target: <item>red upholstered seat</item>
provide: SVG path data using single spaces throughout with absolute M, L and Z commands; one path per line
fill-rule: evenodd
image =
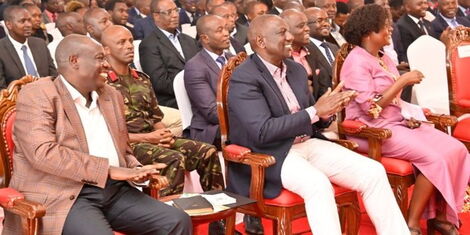
M 24 195 L 12 188 L 1 188 L 0 191 L 0 205 L 5 208 L 9 208 L 13 207 L 15 200 L 20 200 L 24 199 Z
M 284 189 L 282 189 L 281 193 L 278 197 L 271 199 L 265 199 L 265 204 L 275 206 L 289 207 L 301 204 L 305 203 L 304 202 L 304 200 L 298 195 L 288 190 Z M 352 192 L 351 190 L 334 185 L 333 185 L 335 192 L 335 196 L 342 195 L 340 194 Z
M 411 163 L 409 161 L 397 159 L 396 158 L 382 157 L 381 162 L 385 169 L 387 173 L 403 176 L 407 176 L 408 175 L 413 174 L 413 167 Z
M 470 73 L 470 66 L 468 66 L 470 62 L 470 57 L 460 57 L 458 51 L 458 47 L 466 46 L 470 44 L 469 42 L 463 42 L 457 47 L 453 49 L 450 58 L 451 64 L 450 62 L 451 67 L 452 77 L 454 78 L 452 86 L 454 98 L 460 105 L 463 99 L 467 101 L 462 103 L 469 104 L 470 100 L 470 84 L 470 79 L 467 78 Z
M 116 232 L 114 232 L 114 235 L 126 235 L 124 233 Z
M 458 104 L 459 105 L 466 108 L 470 108 L 470 100 L 468 99 L 463 99 L 461 100 L 460 100 L 457 102 Z
M 466 142 L 470 142 L 470 118 L 466 118 L 458 122 L 453 133 L 453 136 L 458 139 Z

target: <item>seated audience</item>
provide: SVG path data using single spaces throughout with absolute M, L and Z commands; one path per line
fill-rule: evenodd
M 291 56 L 292 35 L 288 31 L 288 26 L 279 16 L 265 15 L 256 18 L 250 26 L 248 35 L 250 43 L 256 53 L 252 55 L 233 72 L 229 87 L 228 98 L 229 122 L 231 127 L 229 137 L 231 143 L 247 147 L 254 152 L 275 156 L 276 163 L 266 169 L 264 192 L 264 197 L 269 198 L 277 197 L 283 188 L 292 191 L 304 199 L 307 216 L 310 227 L 315 235 L 340 235 L 341 231 L 332 183 L 358 191 L 363 197 L 365 207 L 379 234 L 409 234 L 408 229 L 394 197 L 384 169 L 380 163 L 328 141 L 319 131 L 328 126 L 333 119 L 332 115 L 341 110 L 355 95 L 354 91 L 339 92 L 341 85 L 334 91 L 329 91 L 316 102 L 309 93 L 307 86 L 307 74 L 303 66 L 287 58 Z M 251 173 L 248 165 L 229 162 L 227 176 L 228 190 L 245 196 L 249 195 Z
M 88 9 L 89 8 L 82 3 L 83 2 L 73 0 L 65 4 L 64 11 L 67 12 L 75 12 L 79 14 L 83 17 L 87 11 Z
M 44 40 L 34 37 L 30 37 L 32 32 L 31 14 L 24 8 L 20 6 L 10 6 L 4 11 L 5 23 L 8 30 L 8 35 L 0 40 L 0 88 L 2 89 L 7 87 L 9 83 L 22 77 L 28 74 L 38 77 L 52 76 L 56 76 L 57 72 L 50 54 L 44 41 Z
M 434 36 L 434 33 L 431 27 L 431 23 L 424 18 L 426 14 L 427 6 L 428 6 L 426 0 L 404 0 L 405 10 L 406 14 L 402 15 L 396 24 L 400 36 L 401 46 L 403 48 L 395 48 L 397 51 L 399 60 L 402 61 L 408 62 L 407 53 L 408 47 L 418 38 L 423 35 L 427 35 Z M 409 86 L 405 87 L 401 94 L 401 98 L 405 101 L 410 102 L 412 93 L 412 84 Z
M 216 147 L 211 145 L 191 140 L 174 137 L 173 133 L 161 122 L 163 114 L 159 107 L 149 77 L 145 74 L 129 67 L 133 59 L 133 50 L 132 37 L 129 31 L 117 26 L 112 26 L 104 32 L 102 41 L 111 69 L 108 75 L 108 83 L 122 93 L 126 107 L 126 119 L 131 145 L 138 160 L 144 164 L 159 163 L 164 163 L 168 166 L 160 172 L 169 179 L 170 186 L 161 191 L 161 195 L 179 194 L 183 191 L 185 171 L 197 170 L 199 174 L 202 188 L 206 191 L 218 189 L 224 189 L 224 182 Z
M 59 13 L 63 12 L 64 10 L 64 1 L 60 0 L 44 0 L 40 2 L 44 2 L 45 8 L 42 14 L 42 20 L 45 24 L 50 23 L 54 23 L 58 17 Z
M 337 45 L 339 47 L 346 42 L 343 36 L 340 31 L 340 26 L 336 24 L 334 20 L 336 16 L 337 11 L 336 4 L 335 0 L 316 0 L 315 2 L 315 6 L 325 11 L 327 14 L 331 25 L 330 34 L 326 39 L 327 41 Z M 363 4 L 363 0 L 359 0 L 362 2 L 362 6 Z M 353 10 L 352 6 L 351 8 L 350 6 L 351 11 Z
M 315 7 L 315 0 L 302 0 L 302 4 L 304 5 L 305 9 L 312 7 Z
M 136 0 L 134 6 L 129 8 L 128 13 L 129 16 L 128 21 L 130 24 L 135 25 L 135 22 L 140 19 L 146 18 L 149 14 L 150 16 L 150 0 Z
M 236 13 L 236 8 L 234 4 L 230 2 L 226 2 L 213 8 L 210 13 L 221 17 L 225 19 L 230 35 L 230 46 L 229 50 L 232 54 L 236 54 L 245 50 L 243 46 L 247 41 L 247 32 L 248 28 L 245 26 L 236 23 L 238 15 Z
M 458 7 L 457 16 L 461 17 L 465 17 L 469 18 L 470 16 L 470 2 L 467 0 L 458 0 Z
M 101 40 L 102 34 L 105 29 L 113 24 L 111 17 L 108 13 L 107 11 L 102 8 L 90 8 L 87 12 L 84 17 L 84 24 L 87 31 L 87 36 L 88 36 L 100 44 Z
M 172 0 L 152 0 L 151 9 L 156 25 L 152 33 L 142 41 L 139 47 L 140 55 L 140 61 L 144 72 L 149 75 L 157 98 L 160 105 L 177 108 L 177 104 L 174 94 L 173 85 L 173 81 L 178 72 L 184 69 L 185 62 L 189 60 L 198 52 L 199 48 L 197 41 L 185 34 L 180 32 L 178 28 L 179 24 L 179 19 L 178 9 Z
M 249 25 L 252 20 L 256 17 L 260 15 L 263 15 L 267 13 L 268 9 L 267 5 L 265 3 L 257 1 L 253 1 L 247 4 L 246 14 L 247 22 L 248 22 L 247 26 Z
M 340 25 L 340 32 L 342 28 L 348 17 L 350 13 L 349 8 L 347 4 L 343 2 L 336 2 L 337 12 L 334 21 L 339 27 Z
M 289 0 L 272 0 L 271 8 L 270 9 L 267 13 L 268 14 L 278 15 L 281 14 L 285 6 Z M 266 5 L 270 6 L 269 4 Z
M 126 27 L 129 31 L 133 32 L 133 28 L 134 26 L 132 24 L 128 23 L 128 7 L 125 0 L 108 0 L 105 5 L 105 9 L 111 17 L 112 23 L 116 25 L 120 25 Z
M 385 54 L 381 52 L 381 48 L 390 43 L 392 27 L 388 12 L 379 5 L 370 4 L 353 12 L 345 26 L 345 33 L 347 41 L 356 46 L 349 54 L 344 62 L 340 77 L 344 84 L 344 90 L 357 90 L 358 94 L 346 108 L 346 119 L 361 121 L 370 127 L 385 128 L 391 130 L 393 136 L 382 141 L 382 154 L 399 159 L 410 161 L 416 169 L 416 179 L 413 195 L 410 202 L 408 224 L 412 235 L 421 235 L 419 220 L 423 215 L 428 221 L 428 231 L 433 233 L 437 231 L 442 234 L 458 234 L 456 227 L 460 226 L 458 213 L 462 207 L 466 188 L 470 178 L 470 155 L 463 144 L 449 135 L 436 129 L 430 125 L 417 121 L 413 118 L 406 119 L 401 113 L 403 109 L 409 109 L 411 105 L 400 99 L 400 93 L 405 86 L 421 82 L 424 76 L 421 72 L 415 70 L 404 74 L 400 76 L 391 59 Z M 358 142 L 360 151 L 367 151 L 368 147 L 367 139 L 350 138 Z
M 78 13 L 74 12 L 67 12 L 60 14 L 57 20 L 56 21 L 56 26 L 62 35 L 64 37 L 65 37 L 71 34 L 75 34 L 86 35 L 86 30 L 84 25 L 83 18 Z M 55 55 L 56 49 L 58 45 L 63 38 L 59 38 L 58 40 L 57 38 L 52 42 L 47 45 L 49 46 L 47 46 L 51 55 Z M 55 66 L 57 64 L 54 59 Z
M 180 25 L 185 24 L 196 25 L 198 19 L 202 16 L 201 12 L 199 12 L 196 6 L 197 2 L 197 0 L 180 0 L 182 7 L 179 12 L 179 21 Z
M 249 27 L 249 23 L 247 15 L 248 4 L 252 2 L 259 2 L 256 0 L 237 0 L 232 2 L 236 5 L 237 10 L 238 18 L 236 22 L 239 24 Z
M 9 186 L 23 193 L 26 199 L 41 203 L 46 207 L 46 215 L 39 219 L 38 234 L 113 234 L 113 229 L 128 234 L 161 234 L 166 233 L 186 235 L 192 232 L 191 221 L 188 215 L 182 211 L 158 201 L 144 194 L 129 183 L 142 184 L 153 177 L 164 164 L 142 166 L 133 155 L 128 145 L 128 137 L 125 125 L 122 97 L 116 90 L 105 84 L 105 79 L 99 75 L 109 67 L 104 57 L 103 48 L 84 35 L 72 35 L 67 37 L 59 44 L 56 56 L 60 76 L 56 78 L 44 78 L 22 88 L 17 101 L 14 131 L 15 150 L 14 157 L 14 172 Z M 5 225 L 3 234 L 17 234 L 23 223 L 18 216 L 5 211 Z
M 431 27 L 435 34 L 434 36 L 439 40 L 442 33 L 446 28 L 450 27 L 451 29 L 455 29 L 456 27 L 461 26 L 470 27 L 470 20 L 465 17 L 460 17 L 456 16 L 457 11 L 458 9 L 457 0 L 439 0 L 438 9 L 439 10 L 434 21 L 431 22 Z
M 41 11 L 39 7 L 38 7 L 34 4 L 24 4 L 23 7 L 28 10 L 31 16 L 32 29 L 33 31 L 31 35 L 33 37 L 41 38 L 42 39 L 48 44 L 53 41 L 53 39 L 52 35 L 48 34 L 45 27 L 44 23 L 41 20 Z
M 304 12 L 308 20 L 309 29 L 311 42 L 308 47 L 309 51 L 315 59 L 320 71 L 318 79 L 314 80 L 314 95 L 315 99 L 320 98 L 332 85 L 332 80 L 333 66 L 338 47 L 334 44 L 326 41 L 330 34 L 331 27 L 329 21 L 326 11 L 316 7 L 307 9 Z

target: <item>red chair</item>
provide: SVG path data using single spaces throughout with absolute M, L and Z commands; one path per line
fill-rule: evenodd
M 246 57 L 246 53 L 240 53 L 236 56 L 231 58 L 227 64 L 223 69 L 220 76 L 217 93 L 217 108 L 220 126 L 222 143 L 222 149 L 224 160 L 249 165 L 251 168 L 251 173 L 250 198 L 256 200 L 256 203 L 241 207 L 238 211 L 242 213 L 257 216 L 268 218 L 273 220 L 273 228 L 274 234 L 292 234 L 291 222 L 296 219 L 306 216 L 306 213 L 303 199 L 296 194 L 284 189 L 279 196 L 273 199 L 264 199 L 263 195 L 265 168 L 275 164 L 275 157 L 258 153 L 253 153 L 250 149 L 236 145 L 227 145 L 229 127 L 227 109 L 227 100 L 229 84 L 232 72 L 236 67 L 244 61 Z M 342 228 L 348 235 L 357 234 L 359 229 L 360 215 L 357 196 L 356 192 L 342 188 L 338 186 L 334 186 L 335 190 L 335 197 L 339 211 Z M 344 146 L 351 148 L 356 148 L 358 144 L 348 141 L 338 141 Z
M 1 179 L 0 194 L 0 205 L 3 209 L 21 217 L 22 223 L 21 234 L 30 235 L 38 234 L 38 220 L 45 215 L 46 209 L 42 204 L 26 200 L 23 194 L 12 188 L 7 188 L 13 172 L 13 152 L 14 148 L 13 135 L 13 127 L 16 115 L 15 107 L 18 94 L 21 88 L 27 84 L 38 80 L 38 78 L 29 75 L 12 82 L 7 89 L 2 90 L 0 94 L 0 152 L 1 161 L 0 164 L 0 175 Z M 159 189 L 166 186 L 162 184 L 159 184 L 152 188 L 152 195 L 156 196 Z M 115 235 L 125 235 L 123 234 L 115 231 Z
M 362 154 L 382 163 L 387 173 L 389 181 L 391 185 L 399 206 L 406 220 L 408 217 L 408 189 L 415 181 L 412 164 L 408 161 L 382 156 L 381 149 L 382 141 L 391 137 L 392 133 L 390 130 L 381 128 L 375 128 L 369 127 L 365 124 L 359 121 L 349 120 L 344 120 L 344 110 L 338 114 L 338 128 L 341 139 L 346 137 L 344 136 L 352 136 L 367 139 L 369 146 L 368 152 Z M 434 123 L 435 127 L 443 131 L 446 131 L 448 127 L 452 127 L 457 121 L 456 117 L 445 115 L 439 115 L 433 114 L 428 110 L 424 110 L 428 120 Z M 346 43 L 341 47 L 336 56 L 333 77 L 333 84 L 339 84 L 340 72 L 345 59 L 354 46 Z
M 450 105 L 451 114 L 460 117 L 465 114 L 470 115 L 470 76 L 469 78 L 470 70 L 470 57 L 466 56 L 459 56 L 459 48 L 470 47 L 470 28 L 463 27 L 452 31 L 449 35 L 449 40 L 447 44 L 448 77 L 449 81 Z M 470 151 L 470 118 L 461 120 L 457 123 L 453 131 L 453 136 L 463 142 Z

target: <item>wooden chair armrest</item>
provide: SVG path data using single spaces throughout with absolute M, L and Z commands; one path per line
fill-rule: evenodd
M 340 145 L 351 150 L 354 150 L 358 148 L 358 144 L 356 142 L 348 140 L 344 140 L 334 139 L 331 141 L 335 142 L 335 143 Z
M 427 119 L 435 124 L 437 128 L 446 131 L 447 127 L 452 127 L 456 125 L 458 121 L 456 116 L 441 114 L 436 114 L 428 112 L 429 113 L 425 113 Z
M 40 218 L 44 216 L 46 211 L 45 207 L 42 204 L 35 202 L 23 199 L 20 199 L 15 201 L 13 206 L 11 207 L 4 207 L 4 209 L 12 213 L 20 216 L 21 217 L 29 219 L 35 219 Z
M 166 177 L 165 176 L 157 175 L 158 176 L 153 176 L 150 181 L 149 187 L 150 188 L 146 190 L 150 190 L 150 196 L 156 199 L 159 199 L 160 197 L 159 192 L 160 190 L 169 186 L 169 183 Z
M 379 128 L 365 127 L 361 128 L 361 130 L 357 132 L 352 131 L 347 129 L 340 125 L 339 132 L 349 136 L 351 136 L 363 138 L 367 138 L 367 139 L 371 138 L 379 140 L 382 140 L 387 139 L 391 137 L 392 133 L 389 129 Z

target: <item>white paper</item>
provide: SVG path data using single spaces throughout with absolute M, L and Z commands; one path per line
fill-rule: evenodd
M 217 193 L 219 194 L 214 194 L 210 195 L 204 194 L 200 195 L 203 197 L 207 200 L 214 206 L 226 205 L 236 203 L 236 199 L 227 195 L 224 193 Z
M 405 119 L 408 119 L 413 118 L 420 121 L 427 121 L 427 120 L 422 109 L 422 107 L 404 101 L 400 99 L 401 114 L 402 114 Z

